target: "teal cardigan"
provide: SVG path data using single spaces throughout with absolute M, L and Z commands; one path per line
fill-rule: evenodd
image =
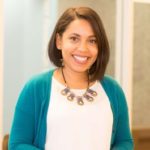
M 51 81 L 54 70 L 40 74 L 31 79 L 24 87 L 19 97 L 16 107 L 12 126 L 9 141 L 9 150 L 44 150 L 46 138 L 46 133 L 47 125 L 46 121 L 48 108 L 49 104 L 50 97 L 51 85 Z M 105 91 L 109 98 L 113 114 L 113 127 L 111 141 L 111 150 L 133 150 L 133 142 L 129 127 L 128 110 L 127 105 L 123 91 L 117 83 L 111 77 L 105 76 L 102 81 L 100 81 Z

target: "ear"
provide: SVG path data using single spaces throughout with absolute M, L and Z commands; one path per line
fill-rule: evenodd
M 57 49 L 61 50 L 61 40 L 62 40 L 60 35 L 57 33 L 56 36 L 56 45 Z

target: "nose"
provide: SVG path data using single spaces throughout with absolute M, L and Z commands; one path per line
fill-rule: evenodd
M 84 52 L 88 50 L 88 47 L 86 41 L 81 41 L 78 47 L 78 50 L 82 52 Z

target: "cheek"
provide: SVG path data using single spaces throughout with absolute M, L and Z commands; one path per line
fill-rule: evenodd
M 98 54 L 98 50 L 99 49 L 95 48 L 92 53 L 93 57 L 96 58 L 97 58 Z
M 93 56 L 93 61 L 92 59 L 93 64 L 97 59 L 98 55 L 98 51 L 99 50 L 95 49 L 92 54 Z
M 66 45 L 63 45 L 61 50 L 62 52 L 62 57 L 65 59 L 69 59 L 70 56 L 72 51 L 73 51 L 73 47 L 69 44 L 64 44 Z
M 75 48 L 75 46 L 71 45 L 73 44 L 67 43 L 66 44 L 62 46 L 62 50 L 64 53 L 68 53 L 74 50 Z

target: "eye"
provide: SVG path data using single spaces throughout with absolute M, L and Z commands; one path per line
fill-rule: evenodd
M 70 40 L 73 42 L 77 42 L 78 40 L 79 39 L 75 36 L 71 36 L 73 37 L 70 37 Z
M 91 39 L 88 41 L 92 44 L 96 44 L 97 42 L 97 40 L 95 39 Z

